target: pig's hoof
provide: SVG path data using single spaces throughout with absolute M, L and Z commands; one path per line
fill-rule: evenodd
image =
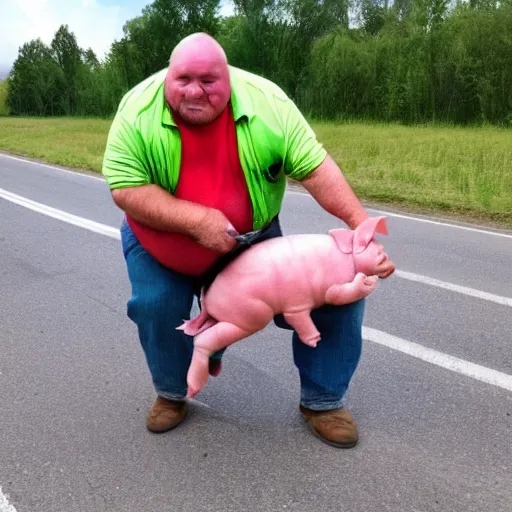
M 189 387 L 188 390 L 186 397 L 187 398 L 193 398 L 198 394 L 200 390 L 197 390 L 193 388 Z
M 209 362 L 209 375 L 215 377 L 219 375 L 221 371 L 222 367 L 222 361 L 219 359 L 210 359 Z
M 368 276 L 362 273 L 358 273 L 354 278 L 353 283 L 355 290 L 354 300 L 358 300 L 367 296 L 374 291 L 377 285 L 377 276 Z
M 319 340 L 320 342 L 320 336 L 316 337 L 311 339 L 303 340 L 304 343 L 309 346 L 313 348 L 316 348 L 318 343 Z
M 366 276 L 364 281 L 365 285 L 367 285 L 371 286 L 378 282 L 378 276 L 374 275 L 370 275 L 372 276 Z
M 185 331 L 188 325 L 189 321 L 187 320 L 183 320 L 183 322 L 180 326 L 176 327 L 176 330 L 180 330 Z

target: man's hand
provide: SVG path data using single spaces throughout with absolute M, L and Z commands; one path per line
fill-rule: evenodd
M 390 257 L 386 254 L 385 253 L 385 258 L 378 266 L 377 264 L 375 275 L 377 275 L 379 278 L 384 279 L 392 275 L 395 270 L 395 266 L 389 258 Z
M 194 229 L 191 234 L 195 241 L 206 247 L 222 254 L 229 252 L 236 247 L 238 243 L 234 237 L 237 233 L 225 215 L 219 210 L 209 208 L 203 219 Z

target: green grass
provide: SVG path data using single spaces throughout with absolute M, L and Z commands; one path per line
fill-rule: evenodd
M 512 129 L 485 127 L 462 128 L 442 126 L 408 126 L 381 124 L 348 123 L 344 124 L 315 124 L 314 128 L 319 138 L 341 166 L 348 180 L 361 197 L 380 201 L 419 207 L 431 211 L 440 210 L 485 220 L 494 220 L 512 226 Z
M 390 124 L 348 123 L 341 124 L 316 122 L 312 124 L 320 140 L 343 169 L 346 176 L 360 198 L 383 204 L 423 211 L 450 213 L 469 219 L 494 222 L 512 228 L 512 130 L 493 127 L 480 127 L 462 128 L 442 126 L 422 126 L 408 127 Z M 107 135 L 111 120 L 84 118 L 5 118 L 0 118 L 0 149 L 66 166 L 99 172 Z
M 46 118 L 28 117 L 20 118 L 11 117 L 7 118 L 0 118 L 0 149 L 17 154 L 31 157 L 57 164 L 84 170 L 101 171 L 102 159 L 111 120 L 88 118 Z
M 3 81 L 0 81 L 0 116 L 6 116 L 10 113 L 6 104 L 7 92 L 7 83 L 4 79 Z

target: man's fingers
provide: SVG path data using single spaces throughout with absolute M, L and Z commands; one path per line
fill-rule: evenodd
M 230 222 L 228 222 L 226 231 L 230 237 L 235 237 L 239 235 L 238 231 L 236 229 Z
M 234 249 L 238 244 L 235 238 L 227 234 L 225 234 L 212 248 L 218 252 L 223 253 L 221 254 L 227 253 Z

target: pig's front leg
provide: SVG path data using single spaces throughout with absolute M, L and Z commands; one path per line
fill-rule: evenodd
M 326 304 L 337 305 L 343 305 L 355 302 L 367 296 L 375 290 L 377 283 L 377 276 L 367 276 L 362 273 L 358 273 L 352 282 L 343 284 L 333 284 L 328 289 L 325 296 L 325 300 Z
M 318 342 L 320 339 L 320 334 L 312 320 L 310 315 L 310 311 L 300 311 L 302 312 L 287 313 L 283 311 L 283 315 L 286 321 L 297 333 L 300 340 L 307 345 L 312 347 L 316 347 Z
M 219 322 L 196 336 L 194 340 L 194 348 L 191 362 L 187 376 L 187 383 L 188 387 L 187 398 L 193 398 L 206 385 L 209 374 L 209 357 L 216 352 L 252 334 L 252 332 L 246 331 L 228 322 Z

